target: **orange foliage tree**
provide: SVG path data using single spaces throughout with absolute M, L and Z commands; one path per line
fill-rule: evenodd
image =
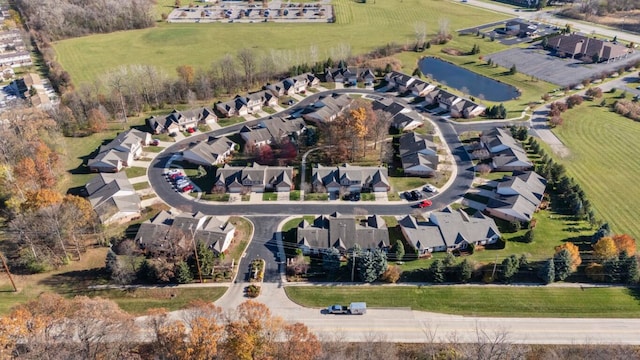
M 617 234 L 612 237 L 614 243 L 617 249 L 618 253 L 621 253 L 622 251 L 626 251 L 627 255 L 631 256 L 636 253 L 636 243 L 634 239 L 630 235 L 626 234 Z
M 48 189 L 40 189 L 36 191 L 30 191 L 26 193 L 26 199 L 22 206 L 24 211 L 36 210 L 40 209 L 54 205 L 60 204 L 63 198 L 61 194 L 56 191 Z
M 573 242 L 567 242 L 563 244 L 555 247 L 556 254 L 560 252 L 565 249 L 570 253 L 571 257 L 571 261 L 570 268 L 571 272 L 576 272 L 577 268 L 582 262 L 580 254 L 579 249 Z

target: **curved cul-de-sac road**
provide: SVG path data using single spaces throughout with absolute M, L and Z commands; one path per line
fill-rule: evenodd
M 276 229 L 287 217 L 308 214 L 326 214 L 336 211 L 348 214 L 361 213 L 360 209 L 366 209 L 366 213 L 384 215 L 405 215 L 412 212 L 411 206 L 405 202 L 380 203 L 310 202 L 304 201 L 252 203 L 219 203 L 199 201 L 174 191 L 162 174 L 173 154 L 182 151 L 190 141 L 237 132 L 243 125 L 255 125 L 261 120 L 252 120 L 184 140 L 167 148 L 153 161 L 148 170 L 149 182 L 159 197 L 170 206 L 186 212 L 200 211 L 210 215 L 235 215 L 246 216 L 254 225 L 253 239 L 240 263 L 238 277 L 225 294 L 216 304 L 230 311 L 245 299 L 242 291 L 247 284 L 249 261 L 255 258 L 265 258 L 267 266 L 261 296 L 257 299 L 268 306 L 273 314 L 290 321 L 302 322 L 323 339 L 339 339 L 343 341 L 369 341 L 373 339 L 392 342 L 492 342 L 504 335 L 505 342 L 521 343 L 590 344 L 600 343 L 617 344 L 640 344 L 640 319 L 589 319 L 481 318 L 446 315 L 401 309 L 369 309 L 365 316 L 336 316 L 323 314 L 320 309 L 307 308 L 297 305 L 288 299 L 283 289 L 284 260 L 282 256 L 281 234 Z M 484 130 L 502 123 L 481 123 L 474 125 L 458 125 L 443 121 L 434 121 L 455 160 L 456 175 L 441 192 L 432 198 L 434 210 L 459 200 L 471 186 L 474 175 L 472 164 L 458 137 L 457 131 Z M 323 94 L 318 93 L 304 99 L 296 106 L 306 106 Z M 368 93 L 372 91 L 355 90 L 334 90 L 330 92 Z

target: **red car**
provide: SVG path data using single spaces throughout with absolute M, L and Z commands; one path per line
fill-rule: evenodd
M 418 208 L 424 208 L 428 207 L 432 205 L 432 201 L 430 200 L 424 200 L 419 203 L 418 204 Z
M 180 177 L 181 177 L 185 176 L 180 172 L 176 172 L 178 173 L 174 173 L 170 175 L 169 174 L 169 178 L 172 180 L 175 180 Z
M 193 190 L 194 189 L 193 185 L 188 185 L 179 190 L 182 192 L 188 192 Z
M 195 128 L 188 128 L 186 131 L 189 133 L 194 133 L 196 131 Z

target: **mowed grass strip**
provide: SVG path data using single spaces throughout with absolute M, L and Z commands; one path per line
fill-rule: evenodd
M 155 28 L 95 35 L 61 41 L 54 44 L 58 60 L 70 74 L 77 85 L 90 82 L 112 69 L 129 64 L 148 64 L 157 66 L 174 77 L 176 67 L 184 64 L 204 69 L 210 67 L 211 63 L 227 53 L 234 54 L 241 48 L 250 48 L 262 53 L 268 53 L 271 49 L 298 51 L 302 56 L 301 61 L 307 61 L 305 50 L 317 45 L 322 58 L 331 56 L 331 49 L 343 44 L 350 44 L 351 54 L 359 54 L 391 42 L 401 43 L 414 43 L 414 25 L 418 22 L 426 23 L 429 37 L 438 32 L 438 18 L 448 18 L 451 31 L 507 18 L 507 16 L 479 9 L 470 10 L 462 4 L 430 0 L 391 0 L 362 4 L 347 0 L 334 0 L 337 22 L 333 24 L 323 23 L 263 23 L 243 24 L 239 23 L 189 24 L 172 24 L 160 23 Z M 159 5 L 163 7 L 162 12 L 168 10 L 166 2 L 162 1 Z
M 180 288 L 179 288 L 140 288 L 132 290 L 111 289 L 107 290 L 88 291 L 85 295 L 93 297 L 100 297 L 112 300 L 118 304 L 121 309 L 133 315 L 142 315 L 148 310 L 154 308 L 164 308 L 170 311 L 178 310 L 184 308 L 191 302 L 197 300 L 212 302 L 220 298 L 226 292 L 227 287 Z
M 610 223 L 616 233 L 627 233 L 636 239 L 640 238 L 640 222 L 638 222 L 635 207 L 640 201 L 640 187 L 637 182 L 640 177 L 640 163 L 634 160 L 640 150 L 640 124 L 610 111 L 607 107 L 600 107 L 590 101 L 562 114 L 563 124 L 553 131 L 571 151 L 571 157 L 557 160 L 566 167 L 569 176 L 574 177 L 586 193 L 599 218 Z M 600 103 L 600 99 L 594 103 Z
M 380 286 L 365 288 L 360 286 L 348 287 L 317 287 L 289 286 L 284 289 L 291 300 L 305 307 L 324 307 L 334 304 L 347 304 L 354 301 L 366 301 L 368 307 L 408 307 L 415 310 L 469 316 L 530 317 L 640 318 L 640 304 L 637 291 L 624 288 L 589 288 L 525 287 L 505 286 L 497 287 L 475 286 L 470 287 L 454 286 L 436 286 L 430 287 L 402 286 L 384 287 Z

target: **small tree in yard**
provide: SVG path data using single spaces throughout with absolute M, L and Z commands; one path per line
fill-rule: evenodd
M 340 269 L 340 259 L 341 255 L 338 249 L 332 247 L 328 251 L 323 254 L 322 260 L 322 264 L 323 270 L 330 274 L 336 274 Z
M 186 262 L 182 261 L 176 265 L 176 279 L 178 283 L 182 284 L 191 283 L 193 280 L 193 276 L 191 270 L 189 266 Z
M 582 96 L 575 94 L 577 95 L 573 95 L 567 98 L 566 103 L 568 108 L 570 109 L 578 105 L 582 104 L 583 100 Z
M 515 64 L 513 64 L 509 71 L 509 75 L 515 75 L 517 73 L 517 69 Z
M 458 277 L 459 281 L 464 283 L 468 282 L 471 278 L 473 274 L 473 266 L 469 260 L 465 258 L 460 264 L 458 268 Z
M 555 268 L 553 259 L 548 259 L 544 264 L 542 268 L 541 267 L 538 273 L 538 277 L 546 284 L 552 283 L 554 281 L 555 277 Z
M 505 283 L 509 283 L 519 270 L 520 264 L 518 257 L 515 255 L 511 255 L 503 260 L 501 267 L 501 278 Z
M 444 282 L 445 278 L 445 267 L 441 259 L 436 259 L 431 265 L 429 268 L 429 272 L 430 276 L 432 282 L 436 283 L 440 283 Z
M 523 238 L 523 242 L 528 243 L 532 243 L 534 240 L 534 231 L 533 229 L 529 229 L 524 235 Z
M 401 261 L 405 254 L 405 251 L 403 242 L 399 239 L 398 239 L 394 247 L 394 251 L 395 257 L 397 261 Z
M 570 275 L 571 271 L 571 262 L 572 262 L 570 253 L 567 249 L 563 249 L 563 250 L 559 252 L 555 255 L 553 259 L 554 263 L 554 267 L 555 279 L 561 281 L 566 279 Z

